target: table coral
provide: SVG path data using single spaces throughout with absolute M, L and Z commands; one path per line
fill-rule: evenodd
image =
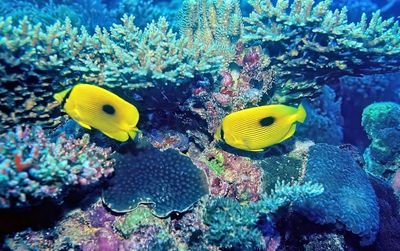
M 26 17 L 16 25 L 12 18 L 0 17 L 0 81 L 1 85 L 0 92 L 1 109 L 0 116 L 1 131 L 16 123 L 21 124 L 34 124 L 53 125 L 58 123 L 59 112 L 54 106 L 53 94 L 81 81 L 105 86 L 109 88 L 121 87 L 131 90 L 149 87 L 163 88 L 167 85 L 176 86 L 188 83 L 198 75 L 213 73 L 219 69 L 221 61 L 221 56 L 211 55 L 209 50 L 205 49 L 200 45 L 189 47 L 188 42 L 183 38 L 177 38 L 177 34 L 171 31 L 167 21 L 163 18 L 151 23 L 143 30 L 134 25 L 134 17 L 125 15 L 122 19 L 122 24 L 116 24 L 109 29 L 96 28 L 95 34 L 90 35 L 84 28 L 80 29 L 73 27 L 69 18 L 63 23 L 59 21 L 52 25 L 44 27 L 40 24 L 31 23 Z M 167 90 L 173 91 L 174 87 Z
M 113 171 L 113 162 L 110 158 L 111 149 L 104 149 L 90 143 L 88 134 L 80 139 L 67 139 L 63 134 L 54 141 L 47 137 L 44 131 L 40 127 L 28 128 L 16 127 L 15 131 L 10 131 L 0 136 L 0 208 L 7 208 L 28 206 L 31 204 L 39 203 L 43 198 L 58 198 L 64 194 L 68 187 L 77 186 L 83 187 L 98 182 L 101 178 L 109 176 Z
M 369 20 L 364 13 L 358 23 L 349 23 L 347 19 L 347 11 L 346 7 L 340 10 L 329 10 L 331 0 L 325 0 L 316 4 L 311 0 L 296 0 L 291 3 L 287 0 L 280 0 L 273 3 L 269 0 L 265 1 L 255 0 L 250 2 L 255 10 L 248 17 L 244 18 L 245 30 L 243 37 L 244 43 L 248 45 L 261 45 L 264 51 L 271 59 L 271 64 L 281 76 L 274 99 L 280 102 L 285 102 L 298 100 L 304 97 L 312 97 L 318 89 L 320 85 L 344 75 L 353 75 L 390 72 L 399 71 L 400 41 L 400 32 L 399 23 L 393 18 L 383 20 L 379 12 L 375 12 Z
M 152 148 L 139 150 L 134 154 L 128 154 L 116 156 L 115 176 L 111 179 L 107 188 L 103 190 L 103 202 L 112 210 L 118 212 L 125 212 L 134 210 L 139 204 L 144 203 L 151 204 L 154 214 L 161 217 L 166 217 L 172 212 L 183 212 L 187 210 L 204 195 L 208 194 L 208 187 L 207 178 L 202 170 L 198 169 L 187 156 L 181 155 L 178 150 L 169 149 L 162 151 Z

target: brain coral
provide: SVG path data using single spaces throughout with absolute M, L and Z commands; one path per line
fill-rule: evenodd
M 301 206 L 301 212 L 311 220 L 321 224 L 337 223 L 341 223 L 345 226 L 347 230 L 361 237 L 360 244 L 364 246 L 372 244 L 375 240 L 379 227 L 379 211 L 375 193 L 368 179 L 367 175 L 354 160 L 350 152 L 335 146 L 324 144 L 318 144 L 311 147 L 309 153 L 309 157 L 306 169 L 305 181 L 317 182 L 324 186 L 324 191 L 322 194 L 307 200 Z
M 182 212 L 188 209 L 194 203 L 200 199 L 203 195 L 208 194 L 208 189 L 207 178 L 203 171 L 197 168 L 188 157 L 181 154 L 177 150 L 169 149 L 164 151 L 160 151 L 151 147 L 150 149 L 141 150 L 136 154 L 117 155 L 116 159 L 115 176 L 110 180 L 109 187 L 103 190 L 103 202 L 112 210 L 118 212 L 125 212 L 133 210 L 141 203 L 152 203 L 154 214 L 160 217 L 164 217 L 174 211 Z

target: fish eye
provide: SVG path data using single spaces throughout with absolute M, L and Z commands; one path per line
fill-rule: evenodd
M 106 113 L 110 115 L 116 114 L 115 113 L 115 109 L 112 105 L 106 104 L 102 106 L 102 110 Z
M 273 117 L 266 117 L 262 119 L 259 122 L 261 126 L 269 126 L 273 124 L 275 120 L 275 118 Z

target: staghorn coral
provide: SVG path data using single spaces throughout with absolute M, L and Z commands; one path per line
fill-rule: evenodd
M 103 149 L 89 143 L 89 136 L 85 135 L 82 139 L 67 139 L 63 134 L 54 143 L 46 136 L 44 131 L 38 127 L 30 129 L 28 128 L 16 127 L 15 131 L 10 131 L 0 136 L 0 208 L 5 208 L 22 207 L 37 203 L 46 198 L 51 198 L 56 199 L 61 197 L 68 187 L 79 186 L 83 187 L 97 182 L 103 177 L 109 176 L 113 171 L 113 161 L 110 160 L 110 149 Z
M 339 76 L 392 72 L 399 70 L 400 47 L 400 32 L 399 23 L 393 18 L 382 20 L 379 12 L 375 12 L 370 19 L 364 14 L 358 23 L 349 23 L 347 19 L 347 9 L 329 11 L 331 0 L 322 1 L 315 5 L 313 0 L 296 0 L 290 4 L 288 0 L 279 0 L 274 4 L 270 1 L 253 0 L 251 3 L 254 9 L 248 18 L 244 18 L 245 26 L 245 32 L 242 39 L 246 45 L 261 45 L 264 51 L 270 58 L 271 64 L 280 77 L 273 99 L 278 102 L 292 102 L 305 97 L 313 97 L 318 90 L 320 85 L 327 81 L 335 81 Z
M 243 31 L 242 17 L 239 0 L 204 0 L 200 1 L 188 0 L 183 0 L 181 9 L 178 14 L 179 20 L 180 35 L 186 38 L 193 47 L 199 44 L 211 49 L 217 55 L 223 55 L 226 65 L 234 58 L 235 50 L 235 43 L 241 38 Z
M 142 88 L 153 87 L 165 89 L 167 85 L 173 86 L 166 90 L 166 94 L 173 92 L 177 86 L 188 83 L 198 75 L 217 71 L 220 66 L 221 58 L 210 54 L 210 51 L 199 46 L 190 46 L 184 38 L 176 38 L 176 34 L 169 29 L 168 24 L 164 18 L 150 24 L 143 30 L 135 26 L 133 16 L 123 16 L 121 25 L 115 25 L 108 30 L 97 28 L 94 35 L 90 36 L 84 28 L 78 29 L 72 26 L 70 20 L 66 19 L 65 23 L 57 22 L 53 25 L 44 28 L 39 24 L 33 24 L 26 18 L 22 19 L 18 25 L 13 25 L 13 19 L 0 17 L 0 82 L 2 87 L 0 91 L 1 110 L 1 129 L 5 129 L 11 125 L 35 123 L 52 126 L 60 122 L 56 119 L 59 114 L 52 104 L 54 92 L 62 90 L 80 81 L 103 85 L 110 88 L 122 87 L 131 91 Z
M 183 212 L 187 210 L 204 195 L 208 194 L 208 189 L 207 178 L 202 170 L 198 169 L 189 158 L 181 154 L 177 150 L 169 149 L 163 151 L 153 148 L 139 150 L 135 155 L 131 154 L 119 155 L 116 158 L 116 167 L 115 175 L 110 181 L 108 187 L 103 190 L 103 200 L 106 206 L 116 212 L 126 212 L 134 210 L 139 204 L 143 203 L 150 204 L 155 215 L 161 217 L 165 217 L 174 211 L 179 212 Z

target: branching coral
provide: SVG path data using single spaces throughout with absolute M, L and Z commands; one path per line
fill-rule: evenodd
M 323 80 L 332 80 L 344 75 L 352 75 L 391 72 L 399 70 L 400 44 L 400 32 L 399 23 L 393 18 L 386 20 L 381 19 L 379 12 L 374 13 L 369 21 L 365 13 L 358 23 L 349 23 L 347 19 L 347 9 L 329 11 L 331 0 L 325 0 L 315 5 L 313 0 L 296 0 L 291 4 L 286 0 L 280 0 L 273 4 L 269 1 L 252 0 L 251 3 L 254 9 L 248 18 L 244 18 L 245 24 L 245 32 L 243 39 L 246 45 L 261 45 L 264 51 L 271 59 L 271 64 L 280 75 L 281 80 L 275 94 L 274 99 L 280 102 L 286 102 L 296 100 L 303 97 L 310 97 L 318 90 Z
M 57 123 L 56 116 L 57 112 L 52 109 L 52 94 L 79 81 L 83 81 L 106 86 L 110 88 L 121 87 L 131 90 L 148 87 L 161 87 L 169 84 L 175 86 L 188 83 L 198 74 L 216 72 L 220 65 L 220 57 L 211 55 L 209 50 L 196 46 L 190 46 L 185 39 L 179 38 L 169 29 L 166 20 L 162 18 L 157 22 L 150 23 L 143 31 L 135 26 L 133 17 L 124 16 L 122 20 L 123 24 L 114 26 L 108 30 L 98 28 L 93 36 L 88 35 L 85 29 L 79 30 L 72 26 L 68 18 L 64 24 L 58 22 L 43 29 L 40 24 L 33 24 L 25 18 L 19 22 L 19 26 L 14 26 L 11 18 L 0 18 L 0 81 L 1 85 L 0 100 L 2 104 L 1 111 L 1 128 L 5 129 L 8 125 L 27 123 L 41 122 L 46 125 Z
M 187 38 L 193 46 L 199 43 L 213 50 L 217 55 L 224 55 L 225 63 L 229 63 L 233 59 L 235 52 L 235 44 L 242 35 L 243 31 L 242 19 L 240 7 L 240 2 L 237 0 L 204 0 L 200 1 L 186 0 L 182 4 L 182 8 L 179 13 L 179 23 L 181 36 Z
M 113 161 L 110 160 L 110 149 L 103 149 L 89 143 L 88 135 L 76 140 L 66 139 L 65 136 L 60 136 L 56 142 L 52 142 L 41 128 L 33 128 L 32 130 L 28 128 L 17 127 L 15 131 L 9 131 L 8 133 L 0 135 L 0 208 L 6 208 L 26 206 L 39 202 L 44 198 L 59 198 L 69 186 L 84 186 L 97 182 L 100 178 L 109 176 L 113 171 Z

